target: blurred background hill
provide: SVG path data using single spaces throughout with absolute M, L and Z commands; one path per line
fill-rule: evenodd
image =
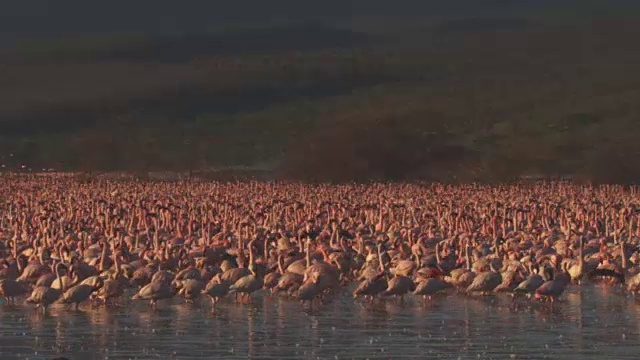
M 25 0 L 0 6 L 0 163 L 11 169 L 25 165 L 33 169 L 113 171 L 204 170 L 225 168 L 262 169 L 276 177 L 312 180 L 420 179 L 501 181 L 527 175 L 573 176 L 593 181 L 630 182 L 640 180 L 640 170 L 633 161 L 640 153 L 637 135 L 640 128 L 640 50 L 634 38 L 640 31 L 640 3 L 633 1 L 462 0 L 450 1 L 329 1 L 317 2 L 244 0 L 228 2 L 194 0 L 187 3 L 141 0 L 92 3 L 78 0 Z

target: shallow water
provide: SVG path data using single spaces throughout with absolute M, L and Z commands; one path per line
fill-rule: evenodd
M 250 306 L 224 301 L 213 314 L 209 302 L 204 300 L 199 304 L 184 304 L 178 299 L 160 304 L 157 310 L 151 310 L 145 302 L 110 308 L 94 308 L 85 304 L 79 312 L 55 306 L 45 316 L 24 305 L 0 307 L 0 359 L 46 359 L 56 356 L 65 356 L 71 359 L 192 359 L 200 358 L 261 359 L 390 359 L 417 358 L 470 359 L 584 359 L 591 358 L 636 359 L 640 351 L 640 303 L 617 288 L 595 285 L 581 287 L 573 286 L 553 308 L 524 300 L 513 306 L 507 296 L 472 298 L 454 294 L 440 296 L 426 303 L 416 298 L 408 298 L 404 304 L 392 301 L 369 304 L 356 303 L 346 292 L 327 304 L 319 304 L 312 312 L 304 311 L 302 305 L 290 300 L 257 296 Z

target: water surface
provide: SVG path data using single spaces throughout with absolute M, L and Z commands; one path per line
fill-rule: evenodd
M 507 296 L 472 298 L 454 294 L 437 297 L 426 303 L 416 298 L 408 298 L 404 304 L 393 301 L 365 304 L 353 300 L 346 291 L 327 304 L 320 304 L 309 313 L 299 303 L 285 299 L 257 296 L 249 306 L 225 301 L 213 314 L 207 300 L 197 304 L 184 304 L 178 299 L 163 303 L 154 311 L 145 303 L 126 303 L 119 307 L 93 308 L 86 303 L 79 312 L 56 306 L 46 316 L 25 305 L 12 306 L 0 305 L 0 359 L 46 359 L 62 355 L 72 359 L 196 359 L 200 358 L 261 359 L 392 359 L 419 358 L 464 359 L 584 359 L 592 358 L 636 359 L 640 351 L 640 303 L 617 288 L 595 285 L 572 287 L 553 308 L 523 301 L 513 306 Z

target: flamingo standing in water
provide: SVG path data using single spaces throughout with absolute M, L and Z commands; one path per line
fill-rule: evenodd
M 380 294 L 383 296 L 395 296 L 400 298 L 400 301 L 404 301 L 404 295 L 415 290 L 416 286 L 414 282 L 409 278 L 405 276 L 394 276 L 388 283 L 387 289 Z
M 256 240 L 250 241 L 248 245 L 249 251 L 249 267 L 250 274 L 239 279 L 232 285 L 230 286 L 229 291 L 231 293 L 238 293 L 242 294 L 248 301 L 252 293 L 261 289 L 264 284 L 264 280 L 261 274 L 257 271 L 254 256 L 254 252 L 253 245 Z
M 30 296 L 26 301 L 28 303 L 34 304 L 38 307 L 42 308 L 43 313 L 46 313 L 47 308 L 56 301 L 58 300 L 63 293 L 65 289 L 64 284 L 61 280 L 60 271 L 67 268 L 64 264 L 58 263 L 55 268 L 56 276 L 60 284 L 63 284 L 61 288 L 57 288 L 41 286 L 35 287 Z
M 212 309 L 215 309 L 216 304 L 220 299 L 228 294 L 230 286 L 229 282 L 220 280 L 220 275 L 215 275 L 207 284 L 201 294 L 207 295 L 210 299 L 212 304 Z
M 103 280 L 99 277 L 95 277 L 87 278 L 84 282 L 74 286 L 65 291 L 60 298 L 59 302 L 65 304 L 74 304 L 76 311 L 79 307 L 79 304 L 84 301 L 88 300 L 92 294 L 100 288 L 103 284 Z M 86 281 L 87 279 L 91 279 L 93 281 Z
M 467 287 L 466 292 L 471 293 L 478 292 L 484 295 L 491 293 L 496 287 L 502 283 L 502 277 L 501 273 L 497 271 L 493 262 L 490 262 L 490 266 L 491 270 L 489 271 L 482 272 L 476 275 L 472 283 Z
M 544 281 L 543 277 L 531 268 L 529 276 L 516 287 L 513 291 L 513 301 L 518 294 L 525 294 L 530 298 L 535 292 L 539 287 L 543 285 L 545 281 Z
M 15 304 L 16 298 L 20 297 L 29 293 L 32 290 L 28 284 L 18 281 L 10 279 L 4 279 L 0 281 L 0 296 L 3 296 L 8 304 Z
M 565 273 L 554 274 L 552 270 L 549 274 L 550 280 L 545 282 L 535 291 L 535 295 L 536 299 L 548 300 L 553 303 L 560 297 L 571 280 L 569 274 Z
M 423 300 L 431 299 L 431 297 L 437 293 L 441 292 L 447 288 L 447 283 L 437 278 L 429 278 L 422 281 L 417 285 L 413 294 L 416 295 L 421 295 L 423 298 Z
M 141 288 L 131 299 L 134 300 L 150 300 L 150 306 L 155 309 L 157 305 L 157 301 L 164 299 L 169 299 L 173 297 L 176 293 L 175 287 L 165 281 L 153 281 Z
M 388 283 L 386 277 L 385 268 L 382 259 L 382 245 L 380 242 L 377 247 L 378 255 L 378 259 L 379 273 L 373 273 L 374 275 L 364 279 L 355 290 L 353 294 L 354 298 L 357 298 L 359 296 L 363 296 L 367 299 L 371 300 L 376 296 L 380 294 L 385 291 L 388 287 Z
M 308 303 L 310 310 L 313 305 L 313 300 L 319 295 L 322 290 L 319 281 L 319 273 L 312 273 L 309 279 L 302 284 L 295 293 L 295 298 L 304 303 Z

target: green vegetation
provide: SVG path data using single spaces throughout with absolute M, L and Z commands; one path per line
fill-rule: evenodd
M 324 24 L 290 24 L 266 27 L 228 26 L 208 34 L 155 37 L 131 34 L 41 42 L 23 42 L 11 51 L 5 51 L 0 62 L 0 97 L 0 161 L 13 166 L 24 163 L 36 168 L 95 170 L 202 170 L 233 166 L 271 168 L 275 176 L 316 180 L 411 179 L 505 180 L 523 175 L 572 175 L 595 181 L 638 181 L 640 170 L 632 161 L 640 151 L 637 133 L 640 117 L 640 50 L 631 38 L 640 28 L 632 10 L 613 9 L 599 14 L 544 10 L 476 18 L 420 15 L 366 16 Z

